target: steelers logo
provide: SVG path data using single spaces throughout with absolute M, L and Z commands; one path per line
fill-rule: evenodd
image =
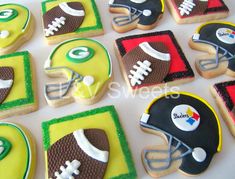
M 179 105 L 173 108 L 172 113 L 171 111 L 171 116 L 172 120 L 176 127 L 183 131 L 190 132 L 188 131 L 193 131 L 197 129 L 200 123 L 200 116 L 196 109 L 195 110 L 192 106 L 183 104 L 184 105 Z
M 224 43 L 229 44 L 235 44 L 235 31 L 232 30 L 228 28 L 220 28 L 216 31 L 216 35 L 218 39 Z

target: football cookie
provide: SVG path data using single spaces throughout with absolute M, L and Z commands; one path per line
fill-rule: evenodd
M 33 69 L 32 62 L 29 52 L 18 52 L 8 55 L 0 56 L 0 119 L 6 118 L 15 115 L 25 114 L 37 110 L 38 106 L 36 96 L 36 85 L 34 81 L 34 74 Z
M 155 86 L 160 86 L 162 87 L 166 84 L 172 85 L 176 85 L 194 80 L 194 74 L 184 54 L 171 31 L 162 31 L 153 33 L 129 36 L 122 38 L 116 40 L 115 47 L 116 52 L 122 71 L 123 75 L 128 86 L 131 91 L 141 91 L 142 88 L 151 88 Z
M 67 81 L 56 81 L 52 84 L 47 84 L 45 87 L 45 96 L 47 101 L 49 105 L 56 107 L 75 101 L 85 104 L 92 104 L 96 102 L 100 99 L 107 89 L 109 83 L 112 79 L 112 65 L 110 57 L 106 49 L 101 44 L 96 41 L 89 39 L 74 39 L 62 43 L 58 46 L 54 50 L 49 57 L 44 66 L 46 74 L 51 77 L 65 77 Z
M 199 97 L 189 93 L 182 92 L 168 93 L 159 97 L 152 101 L 141 117 L 140 124 L 141 128 L 146 132 L 158 135 L 167 142 L 164 145 L 147 147 L 142 151 L 142 158 L 143 164 L 147 172 L 153 177 L 160 177 L 178 171 L 178 170 L 188 175 L 197 175 L 205 171 L 209 166 L 214 154 L 221 151 L 222 143 L 222 136 L 220 122 L 217 115 L 211 106 L 204 100 Z
M 33 179 L 34 177 L 36 153 L 35 146 L 34 142 L 29 132 L 25 129 L 15 124 L 4 122 L 0 122 L 0 178 L 10 179 L 11 178 L 29 179 Z
M 113 18 L 112 25 L 115 31 L 122 33 L 135 29 L 148 30 L 155 28 L 158 22 L 162 16 L 164 12 L 164 1 L 162 0 L 109 0 L 109 9 L 111 13 L 120 13 L 125 14 Z
M 42 3 L 42 7 L 44 32 L 46 40 L 49 44 L 53 44 L 64 41 L 64 40 L 76 37 L 86 37 L 102 35 L 103 33 L 103 29 L 99 13 L 94 0 L 47 0 Z
M 66 178 L 95 178 L 99 179 L 106 178 L 115 178 L 120 179 L 125 178 L 132 179 L 136 178 L 136 172 L 124 133 L 119 121 L 117 114 L 113 106 L 108 106 L 106 107 L 100 108 L 60 118 L 45 122 L 42 124 L 43 134 L 43 139 L 46 162 L 46 179 Z
M 206 78 L 213 78 L 221 75 L 225 73 L 230 76 L 235 77 L 235 24 L 227 22 L 210 22 L 212 23 L 207 23 L 200 26 L 196 31 L 196 32 L 190 40 L 189 44 L 191 48 L 197 50 L 207 52 L 208 54 L 201 57 L 196 61 L 196 68 L 200 75 Z
M 206 21 L 219 19 L 227 17 L 229 14 L 229 10 L 227 6 L 225 4 L 223 0 L 166 0 L 166 3 L 172 15 L 176 21 L 177 23 L 182 24 L 187 23 L 191 23 L 206 22 Z
M 226 81 L 228 82 L 224 82 L 218 83 L 216 84 L 211 87 L 211 92 L 213 96 L 214 96 L 221 113 L 225 121 L 233 136 L 235 137 L 235 81 Z
M 25 7 L 21 5 L 17 4 L 1 4 L 0 7 L 0 55 L 2 55 L 10 53 L 16 50 L 17 49 L 24 43 L 30 39 L 34 31 L 33 18 L 30 11 Z

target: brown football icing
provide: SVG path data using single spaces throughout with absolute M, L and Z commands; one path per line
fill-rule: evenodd
M 14 80 L 14 71 L 12 67 L 0 67 L 0 79 L 3 80 Z M 2 104 L 10 92 L 12 87 L 12 85 L 10 88 L 6 88 L 0 89 L 0 104 Z
M 56 171 L 60 171 L 60 167 L 65 165 L 65 161 L 70 161 L 77 160 L 81 162 L 81 164 L 78 170 L 80 171 L 79 175 L 74 175 L 72 176 L 76 179 L 82 178 L 80 179 L 102 179 L 104 176 L 106 169 L 108 163 L 104 163 L 100 161 L 94 159 L 87 155 L 78 145 L 73 133 L 62 138 L 52 145 L 47 152 L 48 164 L 48 178 L 50 178 L 54 179 L 55 177 L 55 173 Z M 89 142 L 95 147 L 103 151 L 109 151 L 109 144 L 108 139 L 104 131 L 99 129 L 86 129 L 88 130 L 84 130 L 84 133 Z

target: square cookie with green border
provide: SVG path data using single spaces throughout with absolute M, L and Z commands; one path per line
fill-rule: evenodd
M 124 178 L 133 179 L 137 177 L 136 171 L 124 132 L 119 121 L 117 112 L 113 106 L 108 106 L 76 114 L 54 119 L 53 120 L 42 123 L 43 135 L 43 141 L 45 154 L 46 168 L 46 179 L 51 178 L 63 174 L 59 166 L 63 166 L 66 172 L 71 163 L 74 173 L 70 173 L 71 177 L 77 178 L 78 177 L 103 178 L 112 178 L 119 179 Z M 96 171 L 98 167 L 100 170 Z
M 15 115 L 24 114 L 37 110 L 38 106 L 36 96 L 36 92 L 34 80 L 33 65 L 32 67 L 31 55 L 26 51 L 24 52 L 18 52 L 8 55 L 0 56 L 0 119 L 8 117 Z
M 102 24 L 98 9 L 96 5 L 95 0 L 47 0 L 42 2 L 42 17 L 45 37 L 48 44 L 55 44 L 71 38 L 80 37 L 88 37 L 101 35 L 104 33 Z

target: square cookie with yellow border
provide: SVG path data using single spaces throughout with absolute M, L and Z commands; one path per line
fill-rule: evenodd
M 137 177 L 135 168 L 127 142 L 116 111 L 113 106 L 108 106 L 72 115 L 54 119 L 43 123 L 42 125 L 43 133 L 43 140 L 46 164 L 46 178 L 58 178 L 66 175 L 67 178 L 71 177 L 78 178 L 115 178 L 119 179 L 124 178 L 132 179 Z
M 18 52 L 8 55 L 0 56 L 0 119 L 1 119 L 15 115 L 24 114 L 37 110 L 38 106 L 36 98 L 36 94 L 35 89 L 33 69 L 30 53 L 26 51 L 24 52 Z
M 47 0 L 42 3 L 42 17 L 45 37 L 48 44 L 53 44 L 58 43 L 71 38 L 80 37 L 88 37 L 102 35 L 103 33 L 103 28 L 98 9 L 96 5 L 95 0 Z

